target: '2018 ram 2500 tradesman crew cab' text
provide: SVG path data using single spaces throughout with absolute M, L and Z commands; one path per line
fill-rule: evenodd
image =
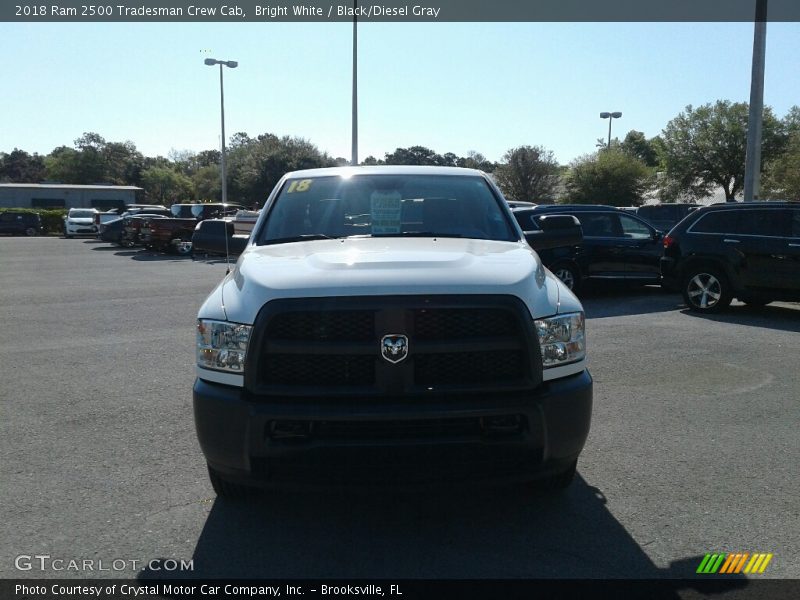
M 334 483 L 541 479 L 552 487 L 565 487 L 571 481 L 590 426 L 593 383 L 586 364 L 584 314 L 580 302 L 541 262 L 534 249 L 581 242 L 578 220 L 563 215 L 543 217 L 536 232 L 522 232 L 494 183 L 481 171 L 438 167 L 347 167 L 293 172 L 283 177 L 271 194 L 236 265 L 204 302 L 199 312 L 197 330 L 197 376 L 194 387 L 195 426 L 214 489 L 220 495 L 236 496 L 256 485 L 302 482 Z

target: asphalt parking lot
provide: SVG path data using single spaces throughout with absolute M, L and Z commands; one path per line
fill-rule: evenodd
M 678 577 L 692 575 L 705 552 L 769 552 L 775 555 L 763 577 L 800 578 L 797 477 L 800 462 L 799 407 L 800 305 L 777 303 L 756 311 L 737 303 L 720 316 L 696 316 L 682 308 L 679 296 L 653 288 L 630 291 L 596 291 L 585 297 L 590 365 L 596 383 L 593 426 L 574 485 L 563 496 L 540 496 L 518 486 L 402 492 L 376 490 L 358 493 L 316 491 L 271 493 L 243 503 L 216 501 L 194 433 L 191 398 L 194 369 L 194 323 L 198 305 L 225 273 L 225 264 L 126 250 L 91 240 L 48 238 L 0 238 L 0 373 L 2 404 L 0 419 L 0 548 L 0 577 L 83 577 L 87 573 L 16 570 L 15 556 L 41 554 L 67 559 L 124 560 L 193 559 L 195 577 L 356 578 Z M 136 570 L 95 572 L 94 576 L 137 576 Z

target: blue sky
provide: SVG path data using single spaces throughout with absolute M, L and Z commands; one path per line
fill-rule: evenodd
M 551 149 L 562 164 L 594 150 L 596 139 L 607 135 L 607 122 L 598 118 L 599 111 L 623 111 L 623 118 L 614 122 L 614 136 L 635 128 L 653 137 L 687 104 L 697 105 L 721 99 L 748 101 L 753 25 L 745 23 L 465 23 L 363 23 L 359 25 L 360 158 L 415 144 L 461 155 L 475 149 L 495 161 L 514 145 L 539 144 Z M 303 136 L 334 156 L 350 156 L 351 25 L 346 23 L 76 24 L 0 23 L 0 52 L 4 58 L 0 121 L 0 152 L 17 147 L 46 154 L 58 145 L 69 145 L 85 131 L 94 131 L 113 141 L 132 140 L 145 155 L 167 155 L 171 149 L 197 151 L 219 147 L 219 87 L 217 70 L 202 65 L 205 57 L 238 60 L 240 68 L 225 71 L 226 132 L 269 133 Z M 768 30 L 765 100 L 781 116 L 800 100 L 800 23 L 769 23 Z

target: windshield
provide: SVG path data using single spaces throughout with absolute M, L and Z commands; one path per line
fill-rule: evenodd
M 508 241 L 516 241 L 516 234 L 501 209 L 498 201 L 483 178 L 478 176 L 422 175 L 357 175 L 350 178 L 335 176 L 287 180 L 273 204 L 258 243 L 262 244 L 358 236 L 381 237 L 456 237 Z
M 69 214 L 69 218 L 93 218 L 96 211 L 90 210 L 72 210 Z
M 195 218 L 196 216 L 193 211 L 193 208 L 197 205 L 183 205 L 178 204 L 170 206 L 170 210 L 173 216 L 177 218 Z

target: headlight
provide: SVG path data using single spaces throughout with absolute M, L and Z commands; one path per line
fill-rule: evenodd
M 541 350 L 543 368 L 559 366 L 578 361 L 584 358 L 586 353 L 584 313 L 578 312 L 535 320 L 535 327 Z
M 204 320 L 200 319 L 197 325 L 196 347 L 197 363 L 199 367 L 236 373 L 243 373 L 245 357 L 252 327 L 248 325 L 219 321 Z

